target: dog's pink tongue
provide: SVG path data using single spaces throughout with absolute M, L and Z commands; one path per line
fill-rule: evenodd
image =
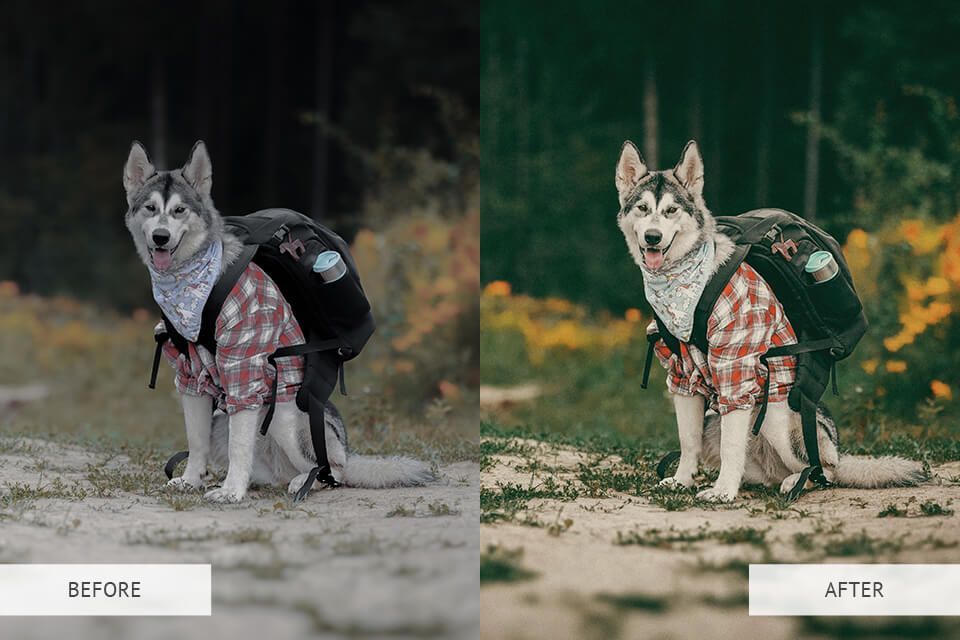
M 170 267 L 172 260 L 172 255 L 168 250 L 158 249 L 153 250 L 153 262 L 156 269 L 162 271 Z
M 657 269 L 663 264 L 664 258 L 662 251 L 651 249 L 647 249 L 644 253 L 644 259 L 648 268 Z

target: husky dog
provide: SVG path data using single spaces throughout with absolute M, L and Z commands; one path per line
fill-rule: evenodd
M 237 502 L 244 498 L 250 484 L 286 485 L 292 494 L 299 489 L 316 463 L 307 414 L 298 409 L 295 402 L 278 402 L 268 436 L 258 437 L 258 430 L 267 408 L 240 410 L 230 416 L 214 410 L 213 397 L 181 394 L 190 456 L 183 475 L 170 480 L 169 486 L 185 489 L 203 487 L 209 464 L 228 470 L 223 485 L 207 492 L 204 497 L 216 502 Z M 225 231 L 224 223 L 211 198 L 212 164 L 203 141 L 197 141 L 182 169 L 157 171 L 140 142 L 133 142 L 122 174 L 128 205 L 125 220 L 141 259 L 155 273 L 165 273 L 209 249 L 212 243 L 222 243 L 221 275 L 240 254 L 242 242 Z M 325 413 L 325 438 L 328 458 L 334 478 L 348 486 L 373 488 L 420 485 L 434 478 L 430 467 L 422 462 L 402 457 L 373 457 L 348 454 L 344 422 L 335 407 L 328 402 Z
M 709 278 L 735 251 L 731 239 L 720 233 L 703 199 L 704 165 L 696 143 L 690 140 L 674 170 L 650 171 L 635 146 L 628 140 L 623 146 L 614 177 L 620 204 L 618 223 L 632 258 L 646 275 L 661 273 L 684 260 L 695 260 L 706 243 L 712 243 L 711 260 L 701 269 Z M 757 409 L 734 409 L 721 416 L 705 409 L 707 398 L 701 394 L 687 395 L 671 393 L 678 422 L 681 455 L 675 475 L 664 479 L 662 485 L 692 488 L 700 461 L 720 471 L 715 485 L 700 492 L 697 497 L 713 501 L 731 501 L 737 496 L 742 482 L 779 486 L 784 493 L 791 490 L 808 464 L 802 434 L 801 417 L 784 402 L 770 402 L 759 436 L 749 437 Z M 924 479 L 922 464 L 897 457 L 876 458 L 838 454 L 838 429 L 823 405 L 817 415 L 819 449 L 824 476 L 841 486 L 868 488 L 914 484 Z M 743 355 L 759 358 L 761 353 Z

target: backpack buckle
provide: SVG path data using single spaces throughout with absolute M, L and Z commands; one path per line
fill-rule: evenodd
M 298 261 L 306 251 L 305 245 L 303 243 L 300 239 L 293 239 L 291 232 L 284 226 L 276 233 L 287 230 L 286 241 L 281 243 L 279 248 L 280 254 L 287 253 L 296 261 Z
M 782 231 L 781 229 L 779 241 L 774 243 L 771 248 L 771 252 L 779 254 L 788 262 L 792 261 L 793 256 L 798 252 L 798 245 L 792 240 L 784 240 Z

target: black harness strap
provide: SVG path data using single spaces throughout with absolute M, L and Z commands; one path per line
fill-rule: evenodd
M 768 368 L 763 390 L 763 396 L 758 413 L 753 426 L 753 436 L 758 434 L 765 418 L 769 397 L 770 379 L 768 363 L 769 358 L 793 356 L 805 353 L 828 350 L 836 345 L 835 341 L 831 338 L 823 338 L 770 348 L 760 357 L 761 364 Z
M 788 493 L 786 498 L 788 502 L 792 502 L 798 499 L 804 489 L 813 468 L 808 466 L 802 470 L 798 479 L 798 480 Z
M 147 388 L 154 389 L 156 388 L 156 382 L 158 374 L 160 361 L 162 353 L 163 344 L 169 339 L 169 334 L 165 331 L 163 331 L 155 334 L 156 345 L 151 370 L 150 381 Z
M 680 458 L 681 454 L 679 450 L 668 452 L 659 462 L 656 468 L 656 473 L 661 480 L 665 478 L 667 469 L 672 463 Z
M 335 350 L 341 348 L 341 342 L 335 339 L 313 341 L 306 343 L 281 347 L 274 351 L 267 359 L 268 363 L 275 368 L 275 373 L 271 389 L 270 402 L 260 430 L 261 436 L 266 434 L 275 411 L 279 377 L 276 373 L 276 358 L 299 356 L 319 352 Z M 341 389 L 344 389 L 342 381 L 342 362 L 340 367 L 341 381 Z
M 648 345 L 645 358 L 645 362 L 642 376 L 641 387 L 643 390 L 648 388 L 649 377 L 652 361 L 654 354 L 655 344 L 660 338 L 660 333 L 653 333 L 647 335 Z
M 164 467 L 164 472 L 169 480 L 173 480 L 173 474 L 178 464 L 189 457 L 189 451 L 180 451 L 172 456 L 167 462 Z
M 802 396 L 800 411 L 804 443 L 807 453 L 809 465 L 803 469 L 797 482 L 788 494 L 788 500 L 792 501 L 797 499 L 804 489 L 807 481 L 812 480 L 822 489 L 833 485 L 827 480 L 823 472 L 819 454 L 818 429 L 816 420 L 817 404 L 807 396 Z
M 327 456 L 325 440 L 325 418 L 324 405 L 314 395 L 310 394 L 308 404 L 308 409 L 311 437 L 316 457 L 317 466 L 310 470 L 307 478 L 295 495 L 294 502 L 298 502 L 304 499 L 314 483 L 318 479 L 331 488 L 341 486 L 339 482 L 333 477 Z

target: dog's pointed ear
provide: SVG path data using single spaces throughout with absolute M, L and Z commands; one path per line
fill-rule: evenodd
M 649 171 L 637 148 L 630 140 L 624 142 L 616 169 L 615 182 L 621 206 L 623 205 L 624 199 L 628 194 Z
M 680 160 L 674 169 L 674 174 L 684 187 L 693 194 L 698 197 L 702 196 L 704 181 L 704 167 L 702 158 L 697 144 L 694 140 L 690 140 L 685 147 L 681 155 Z
M 123 172 L 123 184 L 128 196 L 128 197 L 137 189 L 143 186 L 148 179 L 157 171 L 150 160 L 147 151 L 139 141 L 133 141 Z
M 191 151 L 187 162 L 182 169 L 183 177 L 203 196 L 209 196 L 212 188 L 212 164 L 204 142 L 198 139 Z

